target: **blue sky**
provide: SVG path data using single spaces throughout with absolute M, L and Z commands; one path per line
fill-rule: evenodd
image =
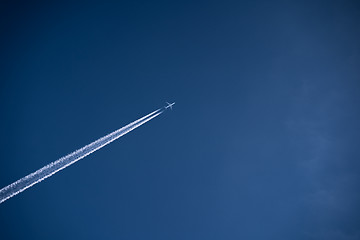
M 1 234 L 6 239 L 309 239 L 359 239 L 360 206 L 359 121 L 360 8 L 356 1 L 189 1 L 167 2 L 132 1 L 30 3 L 18 1 L 1 4 L 0 73 L 1 142 L 0 147 L 0 183 L 2 187 L 96 139 L 164 105 L 164 101 L 177 101 L 173 111 L 169 111 L 83 160 L 2 204 L 0 208 Z

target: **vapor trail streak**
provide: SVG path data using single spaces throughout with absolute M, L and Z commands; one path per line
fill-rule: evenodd
M 162 108 L 155 111 L 125 126 L 95 141 L 55 161 L 32 173 L 5 187 L 0 190 L 0 204 L 8 199 L 32 186 L 41 181 L 51 176 L 57 172 L 67 167 L 90 154 L 112 142 L 124 135 L 154 118 L 161 114 L 163 112 Z

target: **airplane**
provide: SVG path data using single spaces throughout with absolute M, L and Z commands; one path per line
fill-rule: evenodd
M 167 106 L 165 106 L 165 109 L 170 108 L 172 111 L 172 108 L 175 103 L 176 102 L 170 103 L 166 102 Z

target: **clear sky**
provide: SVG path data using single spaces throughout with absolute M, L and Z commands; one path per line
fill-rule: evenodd
M 96 1 L 77 2 L 53 1 L 41 3 L 5 1 L 0 4 L 0 133 L 0 188 L 120 127 L 164 105 L 164 101 L 177 101 L 173 111 L 169 111 L 81 161 L 0 205 L 0 239 L 277 239 L 360 239 L 360 125 L 360 9 L 358 1 L 193 1 Z

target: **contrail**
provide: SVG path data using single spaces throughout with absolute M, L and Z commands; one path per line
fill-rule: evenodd
M 51 176 L 61 170 L 67 167 L 90 154 L 112 142 L 154 118 L 163 113 L 164 109 L 163 108 L 155 111 L 125 126 L 95 141 L 55 161 L 32 173 L 5 187 L 0 190 L 0 204 L 10 198 L 32 186 Z

